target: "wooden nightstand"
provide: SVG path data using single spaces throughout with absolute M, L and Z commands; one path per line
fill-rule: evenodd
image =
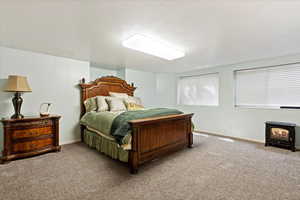
M 55 151 L 60 151 L 61 147 L 59 145 L 59 122 L 60 116 L 50 116 L 48 117 L 31 117 L 20 119 L 5 119 L 0 121 L 3 123 L 4 133 L 4 149 L 2 153 L 2 164 L 6 161 L 33 156 L 48 152 Z

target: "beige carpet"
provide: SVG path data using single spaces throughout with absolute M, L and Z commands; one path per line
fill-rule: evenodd
M 293 153 L 289 151 L 245 142 L 233 142 L 221 140 L 216 137 L 195 136 L 195 148 L 181 151 L 143 166 L 137 175 L 130 175 L 126 166 L 108 158 L 80 143 L 63 146 L 62 152 L 46 154 L 38 157 L 15 161 L 5 165 L 0 165 L 0 200 L 7 200 L 15 199 L 20 200 L 28 200 L 93 199 L 97 200 L 106 199 L 112 200 L 116 199 L 129 200 L 135 199 L 164 200 L 188 199 L 215 200 L 300 200 L 300 151 Z

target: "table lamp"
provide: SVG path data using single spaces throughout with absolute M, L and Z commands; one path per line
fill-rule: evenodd
M 15 112 L 15 114 L 10 117 L 13 119 L 20 119 L 24 117 L 20 112 L 21 110 L 21 106 L 23 102 L 23 100 L 21 97 L 21 93 L 26 92 L 30 92 L 32 91 L 29 85 L 26 77 L 22 76 L 13 75 L 9 75 L 7 83 L 4 89 L 5 92 L 15 92 L 15 94 L 12 100 Z

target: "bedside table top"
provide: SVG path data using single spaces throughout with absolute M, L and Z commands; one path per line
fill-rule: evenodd
M 24 118 L 20 119 L 16 119 L 4 118 L 0 120 L 2 122 L 16 122 L 23 121 L 21 122 L 27 121 L 31 121 L 38 120 L 47 119 L 58 118 L 58 119 L 62 117 L 58 115 L 50 115 L 45 117 L 35 116 L 24 116 Z

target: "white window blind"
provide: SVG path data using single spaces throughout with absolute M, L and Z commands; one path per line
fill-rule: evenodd
M 236 100 L 236 105 L 239 106 L 262 107 L 269 107 L 292 106 L 300 106 L 300 64 L 291 64 L 289 65 L 280 66 L 274 67 L 270 67 L 258 69 L 235 71 Z
M 219 103 L 219 78 L 217 73 L 212 73 L 214 74 L 208 74 L 196 76 L 186 77 L 182 77 L 179 79 L 178 86 L 178 104 L 185 105 L 202 105 L 217 106 Z

